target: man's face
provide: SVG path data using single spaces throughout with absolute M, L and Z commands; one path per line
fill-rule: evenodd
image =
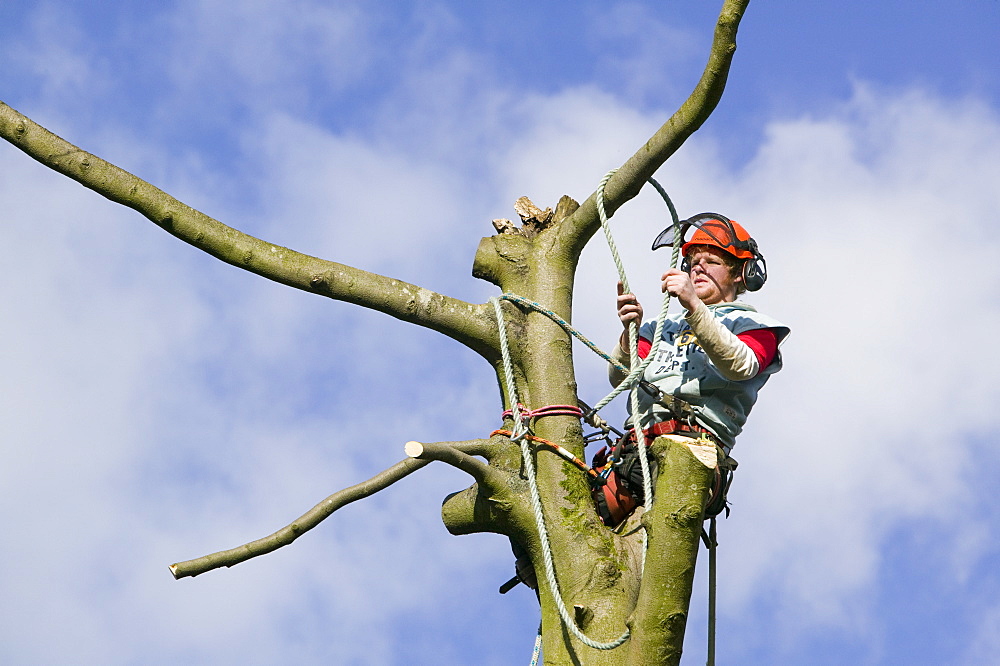
M 701 301 L 708 305 L 736 300 L 737 285 L 743 280 L 741 276 L 734 277 L 730 268 L 725 259 L 725 253 L 720 249 L 710 246 L 694 247 L 688 257 L 690 265 L 690 275 L 696 294 Z

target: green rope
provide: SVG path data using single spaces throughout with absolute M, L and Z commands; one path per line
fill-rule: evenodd
M 609 394 L 592 408 L 593 413 L 599 411 L 621 393 L 632 388 L 639 382 L 647 366 L 653 359 L 661 341 L 662 330 L 670 302 L 670 293 L 664 292 L 661 309 L 656 321 L 656 327 L 651 349 L 645 360 L 639 363 L 637 350 L 638 332 L 638 325 L 633 322 L 629 328 L 630 364 L 631 369 L 627 377 Z M 604 188 L 616 170 L 610 170 L 602 180 L 597 193 L 597 204 L 602 228 L 608 241 L 625 293 L 630 293 L 625 271 L 613 241 L 604 205 Z M 650 177 L 649 181 L 655 187 L 668 206 L 675 229 L 674 247 L 671 257 L 671 268 L 676 267 L 679 259 L 681 234 L 680 223 L 675 207 L 666 192 L 655 179 Z M 637 412 L 633 411 L 634 418 L 638 418 Z
M 607 362 L 623 372 L 628 373 L 628 369 L 608 354 L 599 348 L 582 333 L 554 312 L 538 303 L 512 293 L 506 292 L 498 297 L 534 310 L 545 315 L 569 334 L 578 339 Z
M 638 354 L 638 322 L 631 321 L 628 328 L 629 333 L 630 371 L 627 377 L 607 396 L 591 409 L 595 413 L 605 406 L 625 390 L 634 389 L 641 380 L 646 368 L 655 356 L 662 338 L 662 331 L 670 303 L 670 294 L 665 291 L 661 309 L 656 321 L 656 325 L 651 348 L 645 360 L 640 362 Z M 606 185 L 617 170 L 613 169 L 606 174 L 600 184 L 597 194 L 597 206 L 601 224 L 613 256 L 625 294 L 630 292 L 624 268 L 613 240 L 604 203 L 604 192 Z M 665 201 L 669 209 L 675 230 L 671 267 L 676 267 L 680 252 L 681 229 L 679 219 L 674 205 L 665 191 L 654 178 L 648 179 Z M 640 441 L 640 434 L 653 415 L 640 415 L 637 390 L 632 390 L 630 395 L 633 420 L 633 428 L 636 433 L 636 443 L 640 450 L 644 443 Z M 646 455 L 639 455 L 642 473 L 645 502 L 645 510 L 649 510 L 653 502 L 651 473 Z
M 553 560 L 536 477 L 536 471 L 529 443 L 525 436 L 528 434 L 527 426 L 522 422 L 518 405 L 516 386 L 513 377 L 513 365 L 510 353 L 506 325 L 500 298 L 492 296 L 490 300 L 493 305 L 497 318 L 505 381 L 514 421 L 510 440 L 520 445 L 522 457 L 529 486 L 531 503 L 542 549 L 545 574 L 557 606 L 563 624 L 584 644 L 597 650 L 608 650 L 616 648 L 625 642 L 630 634 L 628 629 L 618 638 L 610 642 L 598 642 L 585 635 L 576 625 L 562 599 L 555 573 Z
M 511 441 L 519 444 L 529 486 L 531 503 L 542 549 L 545 574 L 563 624 L 578 639 L 587 646 L 600 650 L 611 650 L 623 644 L 631 636 L 628 627 L 618 638 L 608 642 L 595 641 L 584 634 L 570 615 L 560 592 L 539 493 L 534 462 L 527 436 L 528 430 L 521 418 L 506 325 L 501 300 L 506 300 L 535 310 L 544 314 L 607 361 L 623 371 L 628 370 L 605 353 L 553 311 L 537 303 L 511 293 L 505 293 L 499 297 L 490 297 L 497 320 L 505 382 L 514 422 Z M 629 329 L 631 371 L 625 381 L 612 393 L 590 411 L 595 414 L 621 392 L 638 384 L 646 367 L 658 348 L 670 300 L 669 294 L 665 293 L 662 308 L 657 320 L 653 345 L 644 363 L 639 362 L 637 347 L 638 339 L 638 324 L 631 322 Z M 626 293 L 630 291 L 622 262 L 611 234 L 604 205 L 604 188 L 616 170 L 612 170 L 602 179 L 597 194 L 597 202 L 600 220 Z M 668 205 L 675 228 L 675 239 L 671 267 L 677 266 L 681 234 L 678 215 L 666 191 L 651 177 L 650 181 Z M 646 456 L 640 455 L 647 511 L 652 503 L 651 474 Z M 632 391 L 633 427 L 641 433 L 637 391 Z M 644 567 L 647 541 L 644 541 L 642 562 Z M 536 641 L 534 661 L 540 644 Z

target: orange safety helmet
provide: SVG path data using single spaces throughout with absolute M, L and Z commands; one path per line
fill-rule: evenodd
M 710 219 L 700 225 L 690 239 L 682 245 L 681 250 L 682 256 L 687 256 L 692 245 L 710 245 L 718 247 L 739 259 L 752 259 L 754 255 L 750 249 L 748 241 L 753 240 L 744 228 L 734 221 L 729 221 L 728 225 L 720 220 Z
M 738 259 L 744 260 L 743 275 L 746 288 L 750 291 L 758 291 L 766 280 L 766 262 L 759 250 L 756 242 L 742 226 L 722 215 L 715 213 L 705 212 L 679 222 L 679 237 L 682 242 L 681 251 L 682 256 L 686 257 L 694 245 L 708 245 L 717 247 Z M 673 245 L 678 234 L 676 225 L 671 225 L 657 236 L 652 245 L 652 250 Z M 687 239 L 688 233 L 693 227 L 694 233 Z

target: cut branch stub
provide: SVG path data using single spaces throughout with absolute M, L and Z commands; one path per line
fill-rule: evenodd
M 522 196 L 515 201 L 514 208 L 521 220 L 522 225 L 519 229 L 509 219 L 503 218 L 493 219 L 492 224 L 499 234 L 519 234 L 527 238 L 532 238 L 555 222 L 571 214 L 579 205 L 571 198 L 565 195 L 561 198 L 556 211 L 551 208 L 541 209 L 537 206 L 526 196 Z
M 488 281 L 499 286 L 503 289 L 510 289 L 511 285 L 504 286 L 505 281 L 514 273 L 524 274 L 524 267 L 521 263 L 530 251 L 532 246 L 530 242 L 543 230 L 557 226 L 561 221 L 570 217 L 581 205 L 569 195 L 562 195 L 555 210 L 551 208 L 541 209 L 526 197 L 520 197 L 513 206 L 523 222 L 520 228 L 510 220 L 505 218 L 492 219 L 492 224 L 498 233 L 482 239 L 474 260 L 472 273 L 474 277 Z
M 503 234 L 513 234 L 520 233 L 519 229 L 508 219 L 504 218 L 492 219 L 492 223 L 497 232 Z
M 552 221 L 554 223 L 558 223 L 574 213 L 581 205 L 574 199 L 567 195 L 563 195 L 558 202 Z
M 547 208 L 543 211 L 538 207 L 526 196 L 522 196 L 515 202 L 514 207 L 522 221 L 522 226 L 521 233 L 527 237 L 530 238 L 551 225 L 554 214 L 552 208 Z

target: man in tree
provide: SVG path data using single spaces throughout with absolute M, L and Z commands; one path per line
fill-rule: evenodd
M 710 437 L 720 448 L 720 453 L 728 456 L 764 383 L 783 366 L 778 347 L 787 337 L 790 329 L 735 298 L 741 293 L 761 289 L 766 279 L 766 263 L 754 240 L 741 225 L 717 213 L 702 213 L 682 222 L 679 230 L 671 226 L 657 237 L 652 248 L 670 246 L 695 230 L 680 248 L 684 260 L 680 269 L 671 268 L 662 275 L 661 290 L 678 299 L 686 312 L 666 317 L 654 355 L 643 372 L 644 385 L 638 389 L 639 420 L 648 442 L 660 435 L 675 434 L 690 437 Z M 625 329 L 612 355 L 624 366 L 630 367 L 628 331 L 634 322 L 638 330 L 637 356 L 646 360 L 653 348 L 657 322 L 642 323 L 643 310 L 633 293 L 624 293 L 622 282 L 618 282 L 618 316 Z M 616 525 L 632 507 L 616 492 L 617 484 L 608 484 L 597 497 L 604 522 Z M 619 474 L 625 486 L 641 502 L 643 498 L 643 486 L 634 450 L 627 445 L 621 455 Z M 616 366 L 609 366 L 609 378 L 616 387 L 625 377 Z M 637 418 L 633 413 L 628 424 L 634 427 Z

